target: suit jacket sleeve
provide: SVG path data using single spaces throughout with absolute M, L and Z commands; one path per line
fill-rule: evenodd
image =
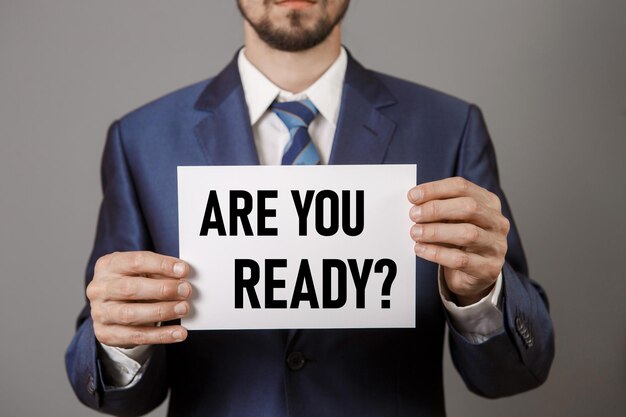
M 548 301 L 543 289 L 529 278 L 525 257 L 519 236 L 511 215 L 511 211 L 500 186 L 494 150 L 480 110 L 475 106 L 470 106 L 459 154 L 457 174 L 497 194 L 501 200 L 503 213 L 511 222 L 511 229 L 508 238 L 508 250 L 503 271 L 503 291 L 502 295 L 503 331 L 482 343 L 474 345 L 450 326 L 450 346 L 453 362 L 469 389 L 480 395 L 492 398 L 510 395 L 534 388 L 545 381 L 554 355 L 554 338 L 552 324 L 548 311 Z
M 144 414 L 159 405 L 166 398 L 167 390 L 165 351 L 162 346 L 156 347 L 142 378 L 130 388 L 111 388 L 104 385 L 90 311 L 88 301 L 77 319 L 77 330 L 67 350 L 65 358 L 67 372 L 72 386 L 79 400 L 91 408 L 107 413 L 123 416 L 139 415 Z M 109 131 L 102 161 L 102 172 L 103 201 L 100 210 L 95 243 L 87 268 L 85 285 L 91 281 L 96 260 L 105 254 L 117 251 L 151 250 L 153 246 L 143 218 L 124 151 L 119 124 L 114 122 Z

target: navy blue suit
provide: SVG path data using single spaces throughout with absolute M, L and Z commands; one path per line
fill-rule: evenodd
M 442 353 L 446 316 L 437 290 L 437 265 L 417 259 L 416 329 L 216 331 L 194 331 L 184 343 L 157 347 L 141 381 L 130 389 L 108 389 L 104 387 L 88 303 L 80 314 L 75 335 L 66 354 L 67 373 L 78 398 L 89 407 L 117 415 L 140 415 L 159 405 L 170 391 L 170 416 L 244 417 L 249 416 L 339 416 L 380 417 L 445 415 L 442 376 Z M 330 164 L 417 164 L 420 183 L 460 175 L 496 193 L 502 199 L 503 211 L 513 225 L 508 238 L 509 249 L 503 271 L 503 331 L 481 344 L 471 344 L 451 327 L 450 340 L 453 361 L 470 390 L 487 397 L 506 396 L 536 387 L 546 379 L 553 356 L 553 333 L 545 296 L 540 287 L 529 279 L 522 247 L 499 183 L 493 147 L 479 108 L 433 90 L 368 70 L 349 57 L 336 136 L 330 158 Z M 177 257 L 178 251 L 176 166 L 181 165 L 253 165 L 259 163 L 235 59 L 213 79 L 182 89 L 136 110 L 111 126 L 104 152 L 102 170 L 104 197 L 100 212 L 95 245 L 87 268 L 86 281 L 91 280 L 96 258 L 114 251 L 150 250 Z M 286 360 L 294 351 L 304 362 Z

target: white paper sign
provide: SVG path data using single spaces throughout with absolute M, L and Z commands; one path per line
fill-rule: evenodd
M 180 258 L 188 262 L 193 270 L 189 280 L 193 287 L 192 314 L 181 323 L 189 329 L 266 329 L 415 327 L 415 257 L 409 231 L 411 225 L 407 192 L 416 182 L 416 165 L 343 165 L 339 166 L 256 166 L 178 167 L 179 229 Z

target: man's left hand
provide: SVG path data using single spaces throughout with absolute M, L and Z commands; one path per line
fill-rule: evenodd
M 495 283 L 503 267 L 507 250 L 507 237 L 510 227 L 508 219 L 502 215 L 500 199 L 493 193 L 461 177 L 456 177 L 418 185 L 410 190 L 408 194 L 409 201 L 414 204 L 410 211 L 410 219 L 415 222 L 410 231 L 411 236 L 415 243 L 415 254 L 424 259 L 442 265 L 447 287 L 456 297 L 458 304 L 463 306 L 475 303 L 488 294 Z

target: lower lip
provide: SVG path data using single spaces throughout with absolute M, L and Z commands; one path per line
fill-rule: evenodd
M 277 5 L 283 7 L 295 10 L 300 10 L 305 9 L 314 5 L 314 3 L 309 1 L 295 0 L 287 0 L 279 3 L 277 3 Z

